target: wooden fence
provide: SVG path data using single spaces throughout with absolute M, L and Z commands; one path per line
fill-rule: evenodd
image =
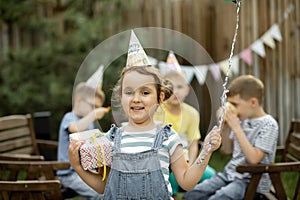
M 258 39 L 274 24 L 278 23 L 283 38 L 282 42 L 276 42 L 276 49 L 266 48 L 266 57 L 262 58 L 254 53 L 252 54 L 253 62 L 252 67 L 241 61 L 239 65 L 239 74 L 252 74 L 261 79 L 265 84 L 266 91 L 265 106 L 266 111 L 271 114 L 278 120 L 280 127 L 280 134 L 279 143 L 283 144 L 291 118 L 300 118 L 300 69 L 300 0 L 243 0 L 240 12 L 240 23 L 235 52 L 237 55 Z M 107 28 L 103 34 L 108 37 L 125 30 L 140 27 L 162 27 L 181 32 L 192 38 L 202 45 L 216 62 L 228 59 L 235 26 L 236 8 L 234 4 L 219 0 L 127 0 L 118 2 L 112 1 L 95 2 L 94 10 L 107 16 L 120 15 L 118 21 L 106 25 Z M 33 46 L 38 45 L 46 38 L 33 36 L 27 32 L 23 32 L 20 28 L 13 24 L 9 27 L 1 22 L 0 43 L 2 51 L 1 60 L 5 59 L 5 53 L 9 49 L 19 48 L 23 46 Z M 194 78 L 192 85 L 197 95 L 200 107 L 201 119 L 201 132 L 206 133 L 212 117 L 210 108 L 211 102 L 209 92 L 205 86 L 200 86 Z M 66 31 L 62 11 L 54 13 L 54 4 L 42 3 L 37 10 L 42 17 L 55 17 L 60 21 L 58 29 L 62 34 Z

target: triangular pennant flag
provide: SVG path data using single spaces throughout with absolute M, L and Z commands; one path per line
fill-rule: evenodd
M 150 65 L 150 62 L 144 50 L 135 34 L 132 29 L 130 39 L 128 52 L 126 65 L 127 69 L 128 67 L 137 66 Z
M 265 44 L 271 48 L 274 49 L 275 47 L 275 42 L 272 36 L 269 32 L 266 32 L 261 38 L 261 39 L 263 42 Z
M 217 81 L 221 79 L 220 72 L 220 66 L 217 64 L 210 64 L 209 67 L 209 69 L 212 74 L 213 78 Z
M 220 67 L 220 68 L 223 72 L 226 76 L 226 74 L 229 66 L 228 60 L 224 60 L 218 63 Z M 232 72 L 230 69 L 228 76 L 231 77 L 232 76 Z
M 266 55 L 265 49 L 263 44 L 262 40 L 259 39 L 257 40 L 252 44 L 250 48 L 252 49 L 250 50 L 252 50 L 260 56 L 264 58 Z
M 208 69 L 208 66 L 202 65 L 204 66 L 195 66 L 195 75 L 200 85 L 203 85 L 205 82 Z
M 148 56 L 148 58 L 150 62 L 151 65 L 157 65 L 158 64 L 158 60 L 150 56 Z
M 243 50 L 239 55 L 241 59 L 245 61 L 249 66 L 252 66 L 253 63 L 252 58 L 252 53 L 251 49 L 247 48 L 248 49 Z
M 239 75 L 239 57 L 240 56 L 236 55 L 232 57 L 232 64 L 231 69 L 233 73 L 237 75 L 238 73 Z
M 272 25 L 270 29 L 268 31 L 272 36 L 274 38 L 278 41 L 280 42 L 282 41 L 282 37 L 278 24 L 273 24 L 275 25 Z
M 103 78 L 103 74 L 104 66 L 102 65 L 101 64 L 98 68 L 86 82 L 87 85 L 95 89 L 99 87 L 102 87 Z
M 176 71 L 180 72 L 181 70 L 181 68 L 178 62 L 178 60 L 177 60 L 175 55 L 173 51 L 170 51 L 167 58 L 168 67 L 173 70 Z
M 161 75 L 163 76 L 170 72 L 171 71 L 173 71 L 167 66 L 169 65 L 165 62 L 159 62 L 158 65 L 160 72 Z
M 193 66 L 187 67 L 189 66 L 181 66 L 182 72 L 184 73 L 187 83 L 190 84 L 194 76 L 194 68 Z

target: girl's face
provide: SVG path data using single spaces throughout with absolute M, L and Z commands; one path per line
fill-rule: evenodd
M 153 76 L 149 75 L 144 75 L 139 73 L 135 71 L 127 72 L 124 77 L 122 82 L 121 101 L 122 106 L 127 116 L 128 116 L 129 124 L 144 126 L 150 125 L 153 121 L 153 115 L 158 105 L 157 98 L 157 91 L 155 86 L 156 84 Z

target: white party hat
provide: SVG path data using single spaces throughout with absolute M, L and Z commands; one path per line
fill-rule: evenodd
M 95 89 L 99 88 L 99 87 L 101 88 L 102 87 L 103 77 L 104 66 L 102 65 L 101 64 L 98 68 L 86 82 L 87 85 Z
M 129 45 L 127 58 L 126 67 L 127 68 L 134 66 L 137 66 L 150 65 L 150 62 L 144 50 L 135 34 L 132 29 L 131 33 Z
M 167 59 L 167 66 L 172 70 L 180 72 L 182 71 L 177 59 L 176 58 L 176 57 L 173 51 L 170 51 L 168 56 Z

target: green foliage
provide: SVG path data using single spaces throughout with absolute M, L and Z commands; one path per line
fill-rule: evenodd
M 34 0 L 12 0 L 0 4 L 1 20 L 9 26 L 13 25 L 17 25 L 19 29 L 36 38 L 38 45 L 30 48 L 10 49 L 5 61 L 0 64 L 0 116 L 22 113 L 32 113 L 46 110 L 51 112 L 52 119 L 51 120 L 52 128 L 51 132 L 57 133 L 60 121 L 64 113 L 71 110 L 73 85 L 75 80 L 76 74 L 81 64 L 90 51 L 97 45 L 106 38 L 103 34 L 111 24 L 116 22 L 117 14 L 107 16 L 106 14 L 95 10 L 97 6 L 108 3 L 108 1 L 95 0 L 61 1 L 65 9 L 62 16 L 65 32 L 62 34 L 59 30 L 59 19 L 56 15 L 52 17 L 39 17 L 36 10 L 38 2 Z M 107 95 L 106 105 L 110 105 L 110 91 L 113 84 L 117 81 L 116 71 L 107 70 L 105 76 L 109 77 L 105 83 L 104 91 Z M 112 122 L 111 116 L 107 116 L 101 123 L 108 124 Z M 51 137 L 56 139 L 57 134 Z

